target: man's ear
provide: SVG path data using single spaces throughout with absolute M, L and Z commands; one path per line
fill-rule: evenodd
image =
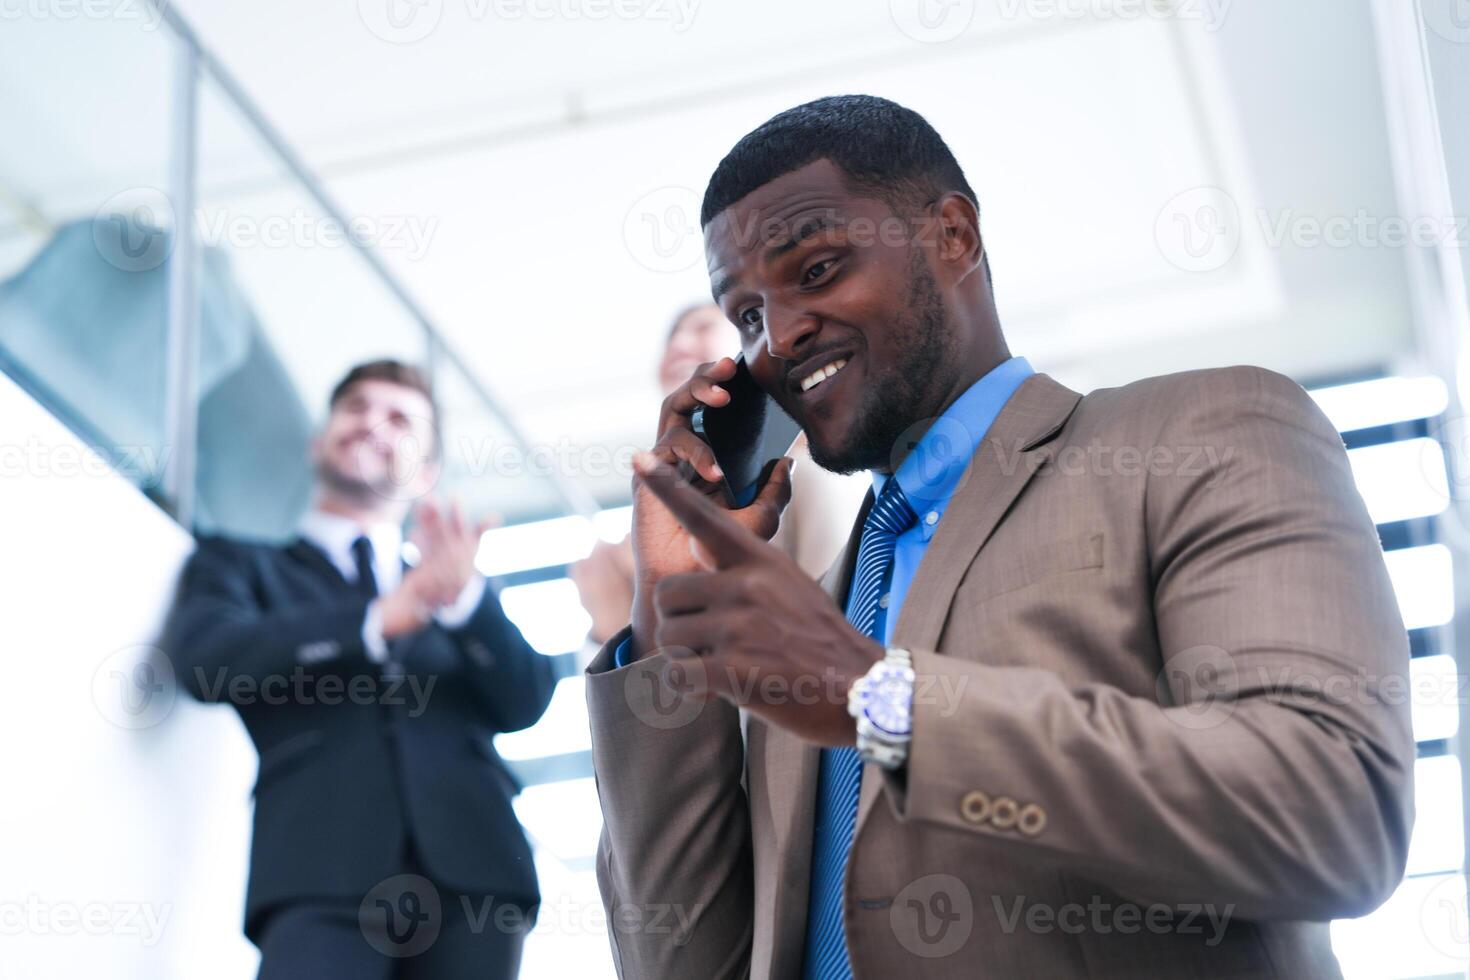
M 940 197 L 934 205 L 937 222 L 938 237 L 936 258 L 944 265 L 954 270 L 954 281 L 960 281 L 981 268 L 984 260 L 984 247 L 979 225 L 978 212 L 973 202 L 963 194 L 951 192 Z

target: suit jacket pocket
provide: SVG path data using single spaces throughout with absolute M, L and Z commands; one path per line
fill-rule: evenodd
M 272 780 L 296 767 L 310 754 L 311 750 L 320 746 L 324 737 L 320 729 L 311 729 L 292 736 L 261 753 L 259 761 L 257 779 L 251 795 L 255 795 L 267 781 Z
M 970 573 L 971 583 L 961 586 L 960 596 L 965 603 L 972 606 L 1032 585 L 1054 576 L 1070 572 L 1102 567 L 1104 563 L 1104 533 L 1096 531 L 1027 547 L 1015 554 L 994 556 L 990 564 L 986 563 L 986 550 L 981 551 L 979 560 Z

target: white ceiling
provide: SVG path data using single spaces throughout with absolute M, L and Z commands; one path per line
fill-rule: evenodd
M 1046 11 L 1140 9 L 1140 4 L 1070 0 L 570 0 L 341 0 L 328 4 L 175 0 L 179 10 L 351 214 L 415 219 L 433 231 L 422 250 L 384 248 L 381 255 L 536 441 L 641 445 L 654 421 L 653 361 L 670 313 L 706 293 L 695 212 L 705 178 L 730 144 L 772 113 L 817 95 L 859 90 L 892 97 L 925 113 L 950 142 L 978 191 L 1003 315 L 1015 350 L 1072 385 L 1088 387 L 1186 367 L 1251 360 L 1301 375 L 1330 375 L 1403 357 L 1413 336 L 1402 253 L 1389 247 L 1270 247 L 1261 218 L 1392 215 L 1396 209 L 1366 0 L 1186 0 L 1151 5 L 1149 16 L 1075 18 Z M 1222 188 L 1239 213 L 1240 248 L 1194 260 L 1179 250 L 1180 221 L 1198 216 L 1204 186 Z M 232 142 L 206 148 L 209 175 L 231 174 Z M 626 492 L 620 477 L 592 481 L 605 500 Z M 931 31 L 913 17 L 915 3 L 927 14 L 950 16 Z

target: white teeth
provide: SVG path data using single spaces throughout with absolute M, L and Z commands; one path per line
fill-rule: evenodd
M 815 371 L 801 381 L 801 389 L 804 393 L 835 374 L 848 364 L 848 359 L 840 359 Z

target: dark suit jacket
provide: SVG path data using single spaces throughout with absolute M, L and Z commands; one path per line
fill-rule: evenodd
M 400 872 L 405 836 L 411 839 L 428 874 L 445 890 L 536 903 L 539 897 L 530 848 L 510 804 L 519 787 L 491 744 L 492 734 L 527 728 L 543 714 L 556 682 L 552 660 L 534 651 L 504 614 L 492 588 L 464 627 L 450 631 L 436 624 L 392 643 L 389 663 L 381 666 L 368 659 L 361 635 L 367 602 L 318 549 L 300 539 L 285 548 L 206 536 L 184 570 L 177 600 L 165 633 L 165 646 L 182 685 L 200 700 L 234 704 L 260 754 L 245 931 L 254 938 L 271 908 L 303 897 L 360 900 L 378 881 Z

